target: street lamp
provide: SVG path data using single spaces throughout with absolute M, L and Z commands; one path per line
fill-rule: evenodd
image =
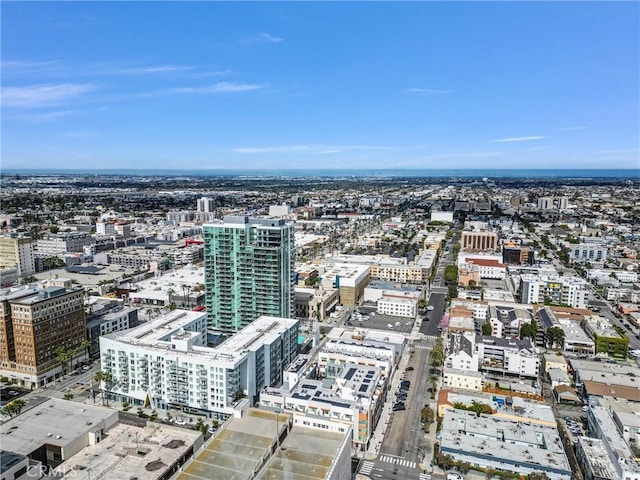
M 276 415 L 276 443 L 279 448 L 279 433 L 278 414 L 282 412 L 280 409 L 276 409 L 275 411 Z

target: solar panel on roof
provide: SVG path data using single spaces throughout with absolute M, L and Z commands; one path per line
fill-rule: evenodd
M 351 379 L 355 373 L 356 372 L 356 368 L 350 368 L 348 372 L 346 373 L 345 377 L 347 380 L 351 380 Z

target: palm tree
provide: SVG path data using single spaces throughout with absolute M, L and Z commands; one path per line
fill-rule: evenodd
M 434 374 L 430 374 L 428 377 L 428 381 L 430 385 L 431 391 L 435 393 L 438 380 L 440 379 L 439 375 Z
M 68 365 L 69 361 L 73 358 L 73 354 L 75 353 L 74 349 L 69 348 L 65 348 L 59 345 L 54 351 L 57 361 L 60 362 L 63 377 L 68 369 Z
M 5 412 L 11 416 L 9 417 L 13 417 L 14 415 L 18 415 L 20 414 L 22 409 L 25 405 L 27 403 L 23 400 L 21 399 L 17 399 L 8 403 L 5 407 Z
M 439 348 L 437 344 L 431 351 L 429 355 L 429 360 L 432 367 L 437 369 L 443 365 L 444 359 L 444 353 L 442 348 Z
M 85 350 L 88 360 L 90 357 L 90 349 L 91 343 L 88 339 L 84 338 L 80 344 L 79 348 Z
M 113 375 L 109 372 L 105 371 L 97 371 L 94 375 L 93 380 L 98 383 L 103 384 L 102 389 L 102 396 L 103 406 L 105 403 L 105 397 L 106 399 L 106 404 L 108 407 L 108 398 L 105 394 L 105 390 L 108 390 L 113 379 Z

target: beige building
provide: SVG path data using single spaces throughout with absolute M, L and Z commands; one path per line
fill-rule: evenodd
M 321 284 L 318 289 L 301 287 L 295 287 L 295 318 L 306 318 L 316 320 L 323 321 L 328 317 L 330 312 L 338 305 L 339 297 L 339 293 L 337 289 L 324 289 Z
M 456 388 L 481 392 L 483 385 L 482 373 L 475 371 L 462 370 L 445 367 L 443 371 L 443 387 L 448 388 Z
M 31 237 L 0 236 L 0 269 L 9 268 L 17 268 L 20 276 L 32 275 L 35 271 L 34 248 Z
M 67 367 L 71 368 L 75 363 L 86 357 L 86 351 L 80 347 L 86 336 L 86 326 L 84 306 L 84 289 L 72 287 L 71 279 L 54 279 L 34 287 L 30 286 L 17 291 L 0 293 L 0 375 L 7 377 L 15 383 L 29 387 L 38 387 L 52 381 L 62 373 L 63 368 L 60 361 L 56 358 L 56 348 L 61 347 L 76 352 Z
M 371 269 L 368 265 L 340 263 L 337 262 L 332 264 L 326 264 L 322 265 L 321 282 L 325 289 L 335 288 L 339 290 L 339 300 L 342 305 L 347 306 L 352 306 L 357 304 L 364 295 L 364 290 L 371 280 Z
M 498 235 L 493 232 L 486 232 L 464 231 L 463 230 L 460 241 L 461 249 L 468 251 L 499 251 L 498 240 Z

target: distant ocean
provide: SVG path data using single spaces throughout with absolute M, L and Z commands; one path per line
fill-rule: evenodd
M 173 170 L 163 169 L 154 170 L 148 169 L 22 169 L 3 169 L 1 174 L 40 175 L 82 175 L 149 176 L 182 177 L 218 177 L 222 176 L 248 178 L 257 177 L 300 177 L 351 178 L 486 178 L 490 179 L 507 178 L 597 179 L 602 178 L 640 179 L 640 168 L 638 169 L 295 169 L 267 170 L 263 169 L 247 170 L 212 169 L 208 170 L 200 169 L 177 169 Z

